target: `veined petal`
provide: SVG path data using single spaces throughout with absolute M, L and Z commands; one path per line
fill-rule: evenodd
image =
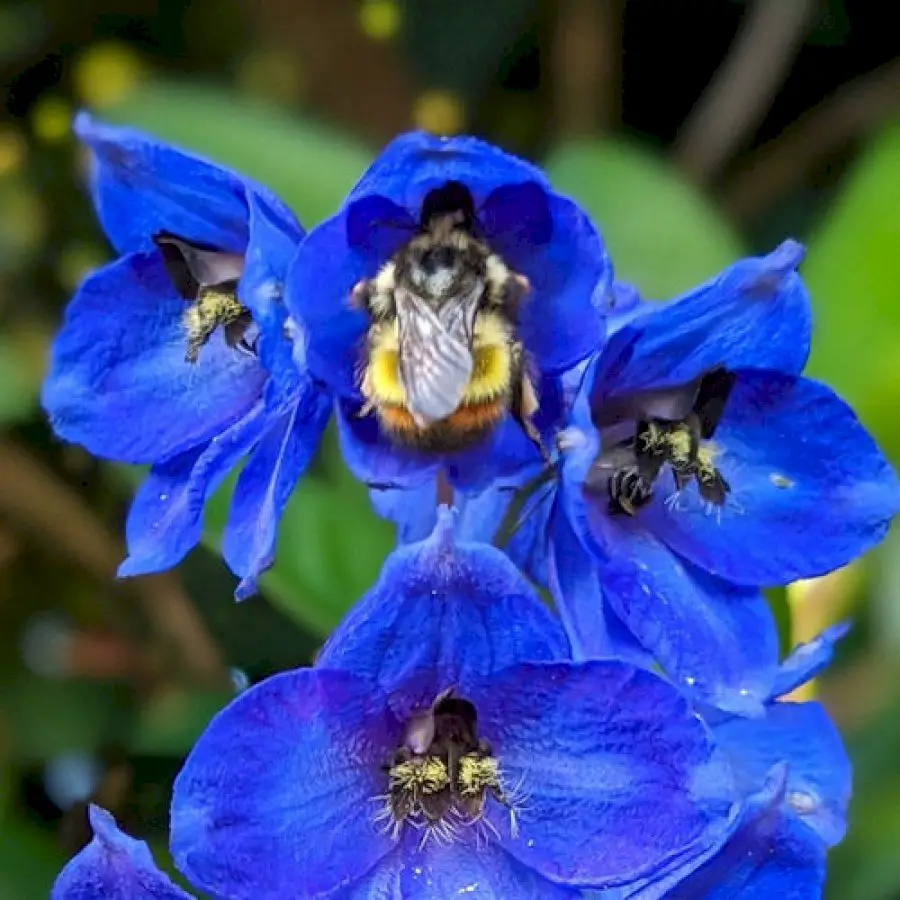
M 471 897 L 486 900 L 510 900 L 514 898 L 528 898 L 532 900 L 578 900 L 581 892 L 551 883 L 495 846 L 483 842 L 479 845 L 465 837 L 448 844 L 428 842 L 420 849 L 421 837 L 408 833 L 404 845 L 381 862 L 374 871 L 351 889 L 328 900 L 446 900 L 451 897 Z
M 133 463 L 151 463 L 177 455 L 212 438 L 246 414 L 260 396 L 267 374 L 256 359 L 228 348 L 221 333 L 213 334 L 196 364 L 185 361 L 186 339 L 182 318 L 186 305 L 174 289 L 158 252 L 128 255 L 88 276 L 68 308 L 64 324 L 53 345 L 50 373 L 44 383 L 42 399 L 54 429 L 66 440 L 81 444 L 98 457 Z
M 178 887 L 154 864 L 149 848 L 145 842 L 133 839 L 119 830 L 113 817 L 103 809 L 92 805 L 89 810 L 89 816 L 94 835 L 92 841 L 66 865 L 58 877 L 51 892 L 51 900 L 193 900 L 190 895 Z
M 656 500 L 638 514 L 644 525 L 680 554 L 711 573 L 743 585 L 774 585 L 823 574 L 846 564 L 879 542 L 885 536 L 892 517 L 900 510 L 900 483 L 891 467 L 848 406 L 827 387 L 811 380 L 765 371 L 741 371 L 713 440 L 721 451 L 714 461 L 732 489 L 719 515 L 710 515 L 691 486 L 677 505 L 664 503 L 665 490 L 658 491 Z
M 548 878 L 574 886 L 613 887 L 635 879 L 682 855 L 688 847 L 703 847 L 729 817 L 734 797 L 729 770 L 716 758 L 707 731 L 675 688 L 652 674 L 615 662 L 522 664 L 479 683 L 462 682 L 461 691 L 478 709 L 480 735 L 490 742 L 506 783 L 515 786 L 527 798 L 517 816 L 515 835 L 501 806 L 492 803 L 489 813 L 499 831 L 501 844 L 511 855 Z
M 75 118 L 74 133 L 94 152 L 93 191 L 99 217 L 106 232 L 119 253 L 153 250 L 152 237 L 159 232 L 165 231 L 227 251 L 243 253 L 249 237 L 247 191 L 258 193 L 276 211 L 279 217 L 296 229 L 298 240 L 302 233 L 293 216 L 273 194 L 264 188 L 196 155 L 179 150 L 147 134 L 131 128 L 107 125 L 82 112 Z
M 274 422 L 253 452 L 238 479 L 223 539 L 222 552 L 228 567 L 242 578 L 236 592 L 237 599 L 244 599 L 256 592 L 258 576 L 273 564 L 278 523 L 293 489 L 315 454 L 331 411 L 331 398 L 308 383 L 307 390 Z
M 426 541 L 400 548 L 388 559 L 374 588 L 351 610 L 326 643 L 317 660 L 317 667 L 343 669 L 377 682 L 389 693 L 409 683 L 416 696 L 398 693 L 392 701 L 399 715 L 430 701 L 442 691 L 461 680 L 486 676 L 519 662 L 565 659 L 569 652 L 561 627 L 506 555 L 488 545 L 455 543 L 452 512 L 443 506 L 433 535 Z
M 157 572 L 174 566 L 200 541 L 205 503 L 237 463 L 265 433 L 270 424 L 262 404 L 258 403 L 248 415 L 204 446 L 191 450 L 152 468 L 133 501 L 126 523 L 126 539 L 129 555 L 119 568 L 118 574 L 123 577 Z
M 789 239 L 765 257 L 743 259 L 706 284 L 683 296 L 646 312 L 615 333 L 604 350 L 604 360 L 590 389 L 592 406 L 597 407 L 605 397 L 647 389 L 687 383 L 720 364 L 730 369 L 754 367 L 800 373 L 808 357 L 811 323 L 809 295 L 796 269 L 803 257 L 803 247 Z
M 365 874 L 395 846 L 374 820 L 379 808 L 371 801 L 384 790 L 383 764 L 399 741 L 399 728 L 377 687 L 348 673 L 306 669 L 279 674 L 249 689 L 218 714 L 198 741 L 175 782 L 171 814 L 171 850 L 180 870 L 203 890 L 235 900 L 282 900 L 286 897 L 316 895 L 346 887 Z
M 718 744 L 732 755 L 737 775 L 750 790 L 758 789 L 771 767 L 784 761 L 788 766 L 785 799 L 785 813 L 796 817 L 817 833 L 825 844 L 832 846 L 842 839 L 846 825 L 846 813 L 851 791 L 851 767 L 839 734 L 820 703 L 783 703 L 770 704 L 765 718 L 753 721 L 733 719 L 714 726 L 714 735 Z
M 757 589 L 736 587 L 713 577 L 679 557 L 633 521 L 614 521 L 604 516 L 595 517 L 603 526 L 609 562 L 602 564 L 600 577 L 606 598 L 624 624 L 678 685 L 695 700 L 741 715 L 761 715 L 763 703 L 769 698 L 777 671 L 778 648 L 775 624 L 765 599 Z

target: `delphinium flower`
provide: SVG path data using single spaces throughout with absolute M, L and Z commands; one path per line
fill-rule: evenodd
M 833 644 L 845 631 L 845 626 L 835 626 L 794 652 L 781 667 L 763 717 L 756 719 L 711 714 L 714 739 L 731 760 L 742 794 L 747 798 L 739 825 L 722 846 L 637 889 L 600 895 L 605 900 L 690 900 L 701 897 L 711 900 L 765 900 L 769 898 L 817 898 L 823 895 L 827 851 L 841 840 L 846 828 L 846 812 L 851 789 L 850 764 L 839 735 L 824 708 L 816 701 L 796 702 L 783 696 L 821 671 L 831 659 Z
M 467 490 L 499 478 L 517 482 L 541 462 L 541 436 L 557 414 L 552 378 L 597 350 L 603 336 L 602 309 L 612 276 L 602 243 L 587 217 L 572 201 L 555 193 L 540 169 L 472 137 L 439 138 L 413 132 L 393 140 L 363 176 L 337 214 L 311 231 L 291 269 L 286 295 L 303 357 L 311 373 L 335 391 L 344 456 L 357 477 L 378 488 L 429 486 L 434 507 L 434 475 L 441 470 L 454 487 Z M 375 493 L 382 512 L 390 513 L 390 496 Z
M 600 354 L 588 366 L 564 433 L 560 483 L 544 509 L 554 565 L 549 577 L 577 650 L 588 656 L 607 651 L 610 628 L 632 634 L 643 649 L 698 700 L 738 712 L 759 714 L 776 676 L 775 626 L 760 589 L 826 573 L 853 560 L 881 540 L 900 504 L 896 474 L 850 408 L 826 386 L 801 375 L 809 351 L 810 317 L 808 295 L 796 270 L 803 250 L 790 240 L 767 256 L 742 260 L 705 285 L 670 303 L 644 308 L 612 334 Z
M 279 674 L 249 689 L 216 717 L 196 744 L 175 784 L 171 820 L 173 857 L 190 882 L 216 897 L 261 899 L 291 896 L 445 898 L 462 892 L 485 897 L 578 897 L 581 885 L 620 885 L 679 864 L 720 841 L 733 825 L 734 799 L 730 772 L 712 750 L 708 732 L 672 686 L 650 673 L 613 661 L 574 664 L 565 659 L 566 643 L 559 625 L 508 559 L 490 546 L 457 544 L 445 510 L 431 539 L 396 551 L 376 585 L 326 645 L 315 667 Z
M 242 578 L 239 595 L 253 592 L 258 573 L 272 563 L 276 524 L 289 492 L 314 453 L 331 405 L 292 358 L 281 295 L 286 268 L 305 232 L 288 209 L 264 188 L 225 169 L 130 129 L 104 125 L 81 113 L 75 124 L 76 134 L 92 151 L 92 191 L 99 219 L 119 257 L 86 277 L 67 309 L 64 325 L 54 341 L 50 371 L 42 398 L 56 433 L 105 459 L 152 466 L 131 508 L 127 524 L 128 557 L 119 571 L 125 576 L 155 571 L 175 565 L 200 539 L 204 502 L 241 458 L 250 455 L 239 478 L 222 547 L 227 564 Z

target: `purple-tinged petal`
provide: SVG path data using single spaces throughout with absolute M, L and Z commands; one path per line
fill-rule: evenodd
M 615 333 L 604 350 L 603 361 L 592 388 L 592 406 L 596 407 L 606 397 L 652 388 L 688 383 L 710 369 L 722 364 L 731 369 L 753 367 L 799 373 L 804 367 L 809 351 L 811 313 L 808 293 L 796 269 L 803 257 L 803 247 L 788 239 L 766 257 L 743 259 L 709 282 L 676 300 L 654 307 Z
M 523 664 L 479 683 L 462 682 L 460 692 L 475 704 L 479 718 L 479 733 L 490 742 L 506 783 L 526 798 L 516 816 L 517 830 L 510 827 L 509 813 L 496 803 L 488 811 L 504 850 L 551 880 L 582 886 L 613 887 L 643 876 L 695 847 L 703 848 L 730 817 L 734 798 L 729 769 L 715 755 L 707 730 L 675 688 L 653 674 L 614 662 Z
M 54 341 L 50 372 L 43 386 L 43 402 L 55 431 L 66 440 L 79 443 L 99 457 L 133 463 L 151 463 L 177 455 L 208 440 L 245 415 L 260 395 L 267 375 L 256 359 L 228 348 L 221 332 L 213 334 L 196 363 L 185 362 L 186 340 L 182 317 L 186 304 L 175 291 L 158 252 L 147 254 L 132 254 L 98 270 L 84 281 L 67 310 L 63 328 Z
M 846 826 L 846 811 L 851 791 L 851 767 L 839 734 L 820 703 L 771 703 L 764 719 L 750 721 L 733 718 L 714 727 L 714 735 L 718 744 L 731 755 L 736 773 L 749 790 L 757 789 L 772 766 L 786 761 L 788 767 L 785 800 L 787 813 L 801 820 L 830 847 L 842 839 Z
M 665 545 L 625 516 L 615 520 L 599 515 L 595 518 L 603 530 L 609 561 L 601 564 L 600 578 L 605 598 L 631 633 L 688 695 L 700 702 L 741 715 L 760 715 L 776 677 L 778 658 L 777 631 L 768 605 L 758 589 L 736 587 L 713 577 L 670 551 Z
M 849 631 L 851 626 L 848 621 L 827 628 L 810 642 L 798 645 L 781 664 L 771 695 L 773 699 L 784 696 L 814 678 L 831 663 L 836 645 Z
M 741 371 L 713 441 L 721 450 L 715 462 L 732 489 L 719 513 L 712 515 L 701 501 L 694 485 L 685 490 L 678 504 L 666 504 L 664 488 L 657 491 L 657 499 L 638 514 L 642 523 L 681 555 L 715 575 L 743 585 L 776 585 L 822 574 L 843 566 L 882 540 L 893 516 L 900 510 L 900 480 L 849 407 L 828 388 L 812 380 L 763 371 Z
M 568 646 L 559 624 L 505 554 L 488 545 L 455 543 L 452 511 L 442 506 L 434 533 L 424 542 L 399 548 L 386 562 L 378 582 L 349 613 L 327 641 L 318 658 L 317 667 L 347 670 L 379 683 L 387 693 L 398 691 L 392 702 L 399 715 L 434 698 L 441 691 L 463 679 L 484 677 L 522 661 L 546 661 L 568 658 Z M 414 684 L 415 697 L 400 691 L 407 683 Z
M 420 850 L 421 836 L 409 832 L 403 846 L 380 863 L 372 873 L 351 889 L 328 900 L 446 900 L 451 897 L 470 897 L 480 900 L 510 900 L 514 898 L 528 898 L 532 900 L 577 900 L 581 895 L 579 891 L 551 883 L 495 846 L 483 842 L 479 844 L 465 835 L 447 845 L 428 841 Z
M 154 864 L 149 848 L 145 842 L 133 839 L 119 830 L 112 816 L 102 808 L 92 805 L 89 809 L 89 817 L 94 834 L 92 841 L 67 864 L 58 877 L 51 892 L 51 900 L 193 900 L 190 895 L 178 887 Z
M 293 488 L 314 457 L 331 411 L 331 398 L 308 383 L 306 393 L 297 399 L 271 426 L 254 451 L 238 478 L 223 538 L 222 551 L 228 567 L 242 578 L 236 592 L 236 599 L 244 599 L 256 592 L 258 576 L 273 564 L 278 524 Z
M 152 468 L 133 501 L 126 523 L 127 559 L 119 566 L 118 575 L 124 577 L 157 572 L 174 566 L 200 541 L 205 503 L 239 461 L 265 433 L 270 422 L 260 402 L 247 416 L 202 447 L 191 450 Z
M 234 900 L 281 900 L 286 897 L 313 896 L 348 886 L 371 870 L 394 846 L 392 839 L 376 826 L 374 798 L 385 790 L 382 766 L 399 741 L 399 728 L 377 687 L 349 673 L 314 670 L 299 670 L 278 675 L 249 689 L 218 714 L 196 744 L 175 782 L 171 815 L 171 850 L 179 869 L 203 890 Z
M 74 124 L 75 134 L 94 152 L 93 191 L 100 222 L 119 253 L 152 250 L 152 236 L 163 231 L 233 252 L 243 252 L 249 236 L 247 194 L 252 191 L 262 197 L 285 223 L 289 223 L 300 239 L 302 232 L 293 216 L 277 198 L 264 188 L 196 155 L 179 150 L 147 134 L 131 128 L 107 125 L 94 119 L 87 113 L 79 113 Z

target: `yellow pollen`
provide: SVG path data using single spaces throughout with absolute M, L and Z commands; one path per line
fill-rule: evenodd
M 389 776 L 392 788 L 424 795 L 436 794 L 448 787 L 450 783 L 449 773 L 443 761 L 436 757 L 430 756 L 420 759 L 413 759 L 406 762 L 396 764 L 389 771 Z
M 499 764 L 496 758 L 488 756 L 480 756 L 476 754 L 467 754 L 459 759 L 458 782 L 460 795 L 464 797 L 478 795 L 488 788 L 499 789 Z

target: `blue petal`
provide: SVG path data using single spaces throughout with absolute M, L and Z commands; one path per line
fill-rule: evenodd
M 772 699 L 786 695 L 815 677 L 831 663 L 836 645 L 850 630 L 850 622 L 845 622 L 829 627 L 810 642 L 798 645 L 781 665 L 772 692 Z
M 78 138 L 89 145 L 95 154 L 93 178 L 94 197 L 101 223 L 119 253 L 152 250 L 152 235 L 165 231 L 224 250 L 243 252 L 249 238 L 247 192 L 258 193 L 295 232 L 298 240 L 303 235 L 293 216 L 281 202 L 264 188 L 204 159 L 176 149 L 148 135 L 130 128 L 104 125 L 85 113 L 76 116 L 74 127 Z
M 265 433 L 269 423 L 262 404 L 258 404 L 248 415 L 203 447 L 194 449 L 153 467 L 134 499 L 126 523 L 126 538 L 129 554 L 117 573 L 123 577 L 159 571 L 175 566 L 198 542 L 202 532 L 205 503 L 237 463 Z
M 551 226 L 549 235 L 539 242 L 536 235 L 525 241 L 517 226 L 521 219 L 507 220 L 500 217 L 485 227 L 487 243 L 516 271 L 528 277 L 532 289 L 522 307 L 518 332 L 528 353 L 542 374 L 557 373 L 567 369 L 601 347 L 605 332 L 602 303 L 610 289 L 612 278 L 612 267 L 600 238 L 585 214 L 575 203 L 563 197 L 548 195 L 546 200 Z M 516 210 L 509 208 L 505 198 L 497 198 L 506 216 Z
M 709 515 L 692 485 L 678 505 L 667 505 L 660 490 L 657 501 L 639 513 L 644 524 L 681 555 L 714 574 L 740 584 L 775 585 L 822 574 L 846 564 L 882 540 L 900 505 L 900 483 L 891 467 L 848 406 L 827 387 L 811 380 L 761 371 L 741 371 L 714 440 L 722 451 L 715 461 L 732 488 L 720 515 Z
M 385 699 L 374 686 L 348 673 L 308 670 L 280 674 L 246 691 L 215 717 L 193 749 L 175 783 L 171 814 L 171 850 L 181 871 L 203 890 L 235 900 L 281 900 L 286 897 L 309 896 L 347 886 L 370 870 L 395 844 L 376 826 L 373 799 L 385 789 L 381 767 L 400 740 L 399 726 L 387 710 Z
M 186 303 L 176 294 L 158 252 L 130 255 L 95 272 L 85 280 L 68 308 L 63 328 L 54 341 L 50 372 L 43 386 L 43 403 L 59 436 L 80 444 L 99 457 L 134 463 L 152 463 L 175 455 L 207 441 L 244 415 L 259 397 L 267 375 L 256 359 L 228 348 L 222 334 L 214 333 L 195 365 L 184 361 L 186 347 L 182 317 Z
M 786 762 L 788 766 L 786 809 L 818 834 L 827 845 L 832 846 L 842 839 L 846 825 L 846 812 L 851 790 L 851 768 L 839 734 L 822 706 L 817 703 L 784 703 L 771 704 L 765 718 L 753 721 L 733 719 L 716 726 L 714 732 L 717 743 L 732 755 L 737 773 L 751 790 L 758 789 L 769 769 L 777 763 Z
M 511 900 L 516 897 L 532 900 L 578 900 L 580 892 L 550 882 L 491 844 L 476 845 L 465 837 L 445 845 L 430 841 L 419 850 L 420 836 L 408 833 L 405 846 L 387 857 L 374 872 L 352 888 L 328 900 L 446 900 L 451 897 L 470 897 L 474 900 Z
M 92 841 L 66 865 L 55 882 L 50 900 L 193 900 L 190 895 L 175 885 L 154 863 L 150 852 L 145 842 L 133 839 L 119 830 L 112 816 L 103 809 L 92 805 L 89 809 L 89 816 L 94 835 Z
M 476 209 L 484 205 L 492 192 L 500 186 L 519 185 L 533 183 L 545 189 L 549 187 L 545 176 L 539 168 L 475 137 L 461 136 L 447 138 L 433 136 L 424 132 L 411 132 L 398 137 L 385 147 L 351 192 L 350 199 L 356 201 L 368 196 L 380 196 L 390 200 L 402 209 L 418 211 L 427 193 L 452 181 L 462 182 L 472 194 Z
M 318 667 L 347 670 L 378 682 L 389 692 L 415 682 L 416 696 L 408 698 L 399 693 L 394 706 L 401 712 L 427 698 L 429 703 L 439 692 L 465 678 L 485 676 L 522 661 L 546 661 L 568 657 L 568 647 L 562 629 L 509 559 L 494 547 L 454 542 L 452 512 L 443 506 L 433 535 L 422 543 L 400 548 L 388 559 L 374 588 L 351 610 L 326 643 L 317 660 Z
M 714 578 L 672 552 L 634 521 L 596 516 L 602 526 L 610 562 L 602 565 L 600 577 L 605 596 L 626 627 L 663 667 L 664 671 L 697 701 L 742 715 L 759 715 L 771 692 L 777 670 L 778 646 L 775 623 L 765 599 L 757 589 L 737 587 Z
M 653 888 L 633 896 L 633 900 L 654 900 L 662 896 L 670 900 L 694 900 L 701 897 L 713 900 L 820 900 L 825 878 L 825 847 L 815 833 L 799 821 L 784 816 L 781 810 L 785 787 L 777 785 L 778 775 L 773 775 L 764 789 L 750 799 L 742 825 L 722 849 L 672 890 L 662 893 Z
M 652 657 L 638 643 L 610 607 L 610 603 L 604 598 L 598 563 L 579 541 L 567 517 L 559 510 L 553 517 L 551 545 L 550 586 L 553 597 L 568 636 L 574 660 L 610 658 L 649 668 L 653 665 Z
M 741 260 L 714 279 L 689 294 L 648 311 L 612 336 L 604 351 L 604 362 L 592 391 L 592 404 L 601 403 L 604 396 L 690 382 L 708 369 L 720 365 L 734 368 L 755 367 L 800 373 L 808 357 L 811 322 L 810 302 L 805 286 L 796 271 L 804 252 L 798 243 L 787 240 L 768 256 Z
M 549 879 L 573 885 L 611 887 L 633 880 L 680 856 L 689 848 L 704 846 L 729 817 L 734 797 L 729 770 L 717 759 L 705 728 L 673 686 L 652 674 L 616 662 L 521 664 L 478 683 L 461 682 L 461 693 L 477 706 L 480 733 L 492 745 L 503 778 L 527 798 L 517 816 L 518 832 L 514 837 L 506 810 L 493 803 L 487 811 L 507 852 Z
M 258 445 L 238 478 L 223 539 L 222 550 L 226 562 L 231 570 L 242 578 L 236 592 L 237 599 L 244 599 L 256 592 L 258 576 L 273 564 L 275 553 L 277 526 L 293 488 L 314 457 L 331 411 L 331 398 L 308 384 L 307 390 L 270 428 Z
M 397 525 L 397 541 L 399 545 L 414 543 L 426 539 L 434 529 L 437 519 L 437 489 L 435 480 L 427 480 L 414 487 L 408 488 L 370 488 L 370 497 L 373 507 L 379 516 Z

